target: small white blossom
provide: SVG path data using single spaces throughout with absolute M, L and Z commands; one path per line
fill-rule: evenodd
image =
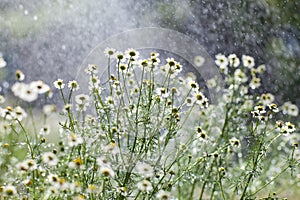
M 146 163 L 141 163 L 141 162 L 137 164 L 136 167 L 137 173 L 147 178 L 148 177 L 152 177 L 154 175 L 154 171 L 152 166 Z
M 49 91 L 50 91 L 50 87 L 42 81 L 40 80 L 36 81 L 34 81 L 30 83 L 30 87 L 35 89 L 39 94 L 43 94 Z
M 114 177 L 115 173 L 114 172 L 111 168 L 106 166 L 102 166 L 101 168 L 100 166 L 100 173 L 103 175 L 107 177 Z
M 77 82 L 78 81 L 73 80 L 71 81 L 69 81 L 68 84 L 68 88 L 74 91 L 75 91 L 79 90 L 79 86 Z
M 247 75 L 240 69 L 236 69 L 234 73 L 235 80 L 239 81 L 237 82 L 241 82 L 245 83 L 248 79 Z
M 148 180 L 144 180 L 142 181 L 138 183 L 137 182 L 137 187 L 140 191 L 145 192 L 149 192 L 153 190 L 153 188 L 151 182 L 148 181 Z
M 231 54 L 228 56 L 229 64 L 231 67 L 238 67 L 240 65 L 240 61 L 236 54 Z
M 257 77 L 253 77 L 249 85 L 252 89 L 255 89 L 261 86 L 261 79 Z
M 41 157 L 42 157 L 42 161 L 49 166 L 56 166 L 58 164 L 59 160 L 55 154 L 51 152 L 46 152 L 44 153 L 43 153 Z
M 107 47 L 104 52 L 104 54 L 108 57 L 109 57 L 113 56 L 116 50 L 112 48 L 109 48 Z
M 254 67 L 255 64 L 254 59 L 253 57 L 245 55 L 242 56 L 243 65 L 248 68 L 250 69 Z
M 53 83 L 55 88 L 59 89 L 63 89 L 65 85 L 66 84 L 64 84 L 62 79 L 56 79 L 58 80 L 54 81 L 54 83 Z
M 11 185 L 6 185 L 5 187 L 4 185 L 3 191 L 3 195 L 6 197 L 11 197 L 17 195 L 17 192 L 16 187 L 15 187 Z
M 16 70 L 15 74 L 16 78 L 16 80 L 21 81 L 22 81 L 26 78 L 25 77 L 24 73 L 20 70 Z
M 205 61 L 205 58 L 199 55 L 197 56 L 195 56 L 194 59 L 194 65 L 197 67 L 199 67 L 203 65 Z
M 73 133 L 71 134 L 70 134 L 68 142 L 68 144 L 70 147 L 77 146 L 83 143 L 83 138 Z
M 166 191 L 162 190 L 160 190 L 157 195 L 156 197 L 160 200 L 169 200 L 170 198 L 170 193 Z
M 7 63 L 6 62 L 3 58 L 1 54 L 0 55 L 0 68 L 2 68 L 6 67 Z
M 45 115 L 49 115 L 56 112 L 57 110 L 56 105 L 52 104 L 47 104 L 49 105 L 44 105 L 43 108 L 43 112 Z
M 260 99 L 264 106 L 265 105 L 269 104 L 273 103 L 273 102 L 275 98 L 273 97 L 275 96 L 270 93 L 266 93 L 261 95 Z
M 222 54 L 218 54 L 214 57 L 216 58 L 215 62 L 217 65 L 218 66 L 221 68 L 221 67 L 224 68 L 226 67 L 227 69 L 228 64 L 228 60 L 226 56 Z

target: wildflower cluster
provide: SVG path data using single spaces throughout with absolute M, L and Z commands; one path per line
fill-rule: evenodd
M 0 139 L 1 150 L 0 167 L 0 198 L 31 199 L 162 199 L 227 199 L 235 198 L 250 199 L 255 197 L 275 182 L 281 187 L 280 175 L 291 172 L 292 179 L 299 173 L 299 157 L 297 129 L 292 120 L 298 113 L 298 107 L 290 102 L 277 106 L 274 95 L 267 93 L 257 95 L 254 91 L 262 85 L 260 79 L 266 68 L 263 64 L 256 68 L 253 58 L 245 55 L 240 59 L 234 54 L 227 56 L 218 53 L 215 62 L 224 76 L 226 84 L 222 99 L 214 105 L 210 104 L 194 75 L 183 73 L 183 66 L 173 58 L 162 59 L 157 52 L 151 52 L 148 58 L 141 58 L 140 53 L 133 49 L 121 52 L 108 47 L 104 52 L 108 59 L 107 70 L 104 79 L 99 73 L 98 66 L 91 64 L 86 67 L 84 71 L 88 77 L 88 86 L 84 92 L 76 80 L 66 81 L 60 78 L 53 82 L 54 88 L 60 93 L 63 104 L 58 117 L 56 105 L 48 104 L 43 106 L 42 120 L 38 123 L 32 112 L 31 108 L 23 109 L 19 106 L 4 105 L 0 110 L 2 129 Z M 34 81 L 28 84 L 22 82 L 26 77 L 19 69 L 16 73 L 17 82 L 12 86 L 12 92 L 17 97 L 32 104 L 42 93 L 51 98 L 51 87 L 41 81 Z M 59 118 L 58 132 L 50 123 L 49 119 L 53 115 Z M 212 79 L 207 81 L 208 87 L 217 87 L 216 80 Z M 280 121 L 277 117 L 290 115 L 289 121 Z M 5 103 L 5 97 L 0 95 L 0 103 Z M 197 63 L 204 63 L 198 56 Z

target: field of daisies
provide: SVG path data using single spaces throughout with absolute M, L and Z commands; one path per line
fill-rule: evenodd
M 153 52 L 145 58 L 134 49 L 120 52 L 108 47 L 105 51 L 108 60 L 104 78 L 99 72 L 99 67 L 93 64 L 86 66 L 85 73 L 89 80 L 88 88 L 81 87 L 78 80 L 59 79 L 47 84 L 40 79 L 29 83 L 26 79 L 26 74 L 19 70 L 15 71 L 15 82 L 10 89 L 9 94 L 0 94 L 0 175 L 0 199 L 113 199 L 120 200 L 157 199 L 161 200 L 218 199 L 294 199 L 299 195 L 300 179 L 299 161 L 300 153 L 298 146 L 299 136 L 297 126 L 298 107 L 291 102 L 286 102 L 280 105 L 276 104 L 276 95 L 259 90 L 267 65 L 257 64 L 251 56 L 224 55 L 220 54 L 215 56 L 215 62 L 226 85 L 220 89 L 216 79 L 209 79 L 202 86 L 196 76 L 191 73 L 183 73 L 185 67 L 175 60 Z M 222 90 L 222 97 L 213 103 L 206 92 L 211 89 Z M 53 93 L 60 94 L 60 103 L 56 105 L 50 103 Z M 0 68 L 9 67 L 1 56 Z

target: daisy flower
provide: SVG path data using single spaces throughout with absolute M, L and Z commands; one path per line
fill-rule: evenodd
M 11 197 L 17 195 L 17 191 L 15 187 L 11 185 L 6 185 L 5 187 L 4 185 L 3 191 L 4 192 L 2 192 L 4 196 L 9 197 Z
M 156 66 L 160 63 L 160 59 L 157 57 L 151 57 L 149 60 L 150 65 Z
M 279 110 L 276 104 L 274 103 L 269 104 L 267 105 L 268 107 L 271 111 L 276 113 L 280 111 Z
M 98 72 L 97 68 L 98 70 L 98 66 L 94 64 L 89 64 L 85 69 L 84 71 L 88 74 L 92 75 L 90 74 L 96 74 Z
M 239 82 L 245 83 L 248 79 L 247 75 L 240 69 L 236 69 L 234 73 L 235 80 L 237 80 Z
M 15 75 L 17 81 L 23 81 L 25 78 L 25 74 L 20 70 L 16 70 Z
M 73 80 L 71 81 L 69 81 L 68 84 L 68 88 L 75 91 L 79 90 L 79 86 L 77 81 Z
M 166 59 L 168 66 L 172 67 L 176 65 L 177 62 L 173 59 L 175 58 L 168 58 Z
M 32 87 L 29 85 L 22 83 L 15 83 L 12 88 L 13 93 L 21 99 L 28 102 L 32 102 L 36 100 L 38 97 L 38 92 L 36 88 Z
M 5 101 L 5 97 L 2 95 L 0 95 L 0 104 L 3 104 Z
M 40 130 L 39 134 L 40 133 L 42 135 L 48 135 L 50 132 L 50 126 L 48 125 L 44 125 Z
M 162 190 L 160 190 L 157 195 L 157 197 L 156 195 L 157 199 L 162 200 L 169 200 L 170 198 L 170 193 L 166 191 Z
M 240 61 L 236 54 L 231 54 L 228 56 L 229 64 L 231 67 L 235 67 L 235 68 L 239 66 L 240 65 Z
M 257 72 L 260 74 L 264 73 L 266 71 L 266 67 L 263 63 L 261 66 L 260 64 L 257 68 Z
M 284 124 L 284 127 L 287 131 L 289 133 L 293 133 L 296 129 L 295 130 L 295 125 L 291 124 L 293 123 L 287 122 Z
M 202 92 L 197 92 L 193 94 L 193 98 L 194 98 L 196 103 L 199 105 L 201 105 L 203 102 L 205 98 L 205 97 Z
M 287 112 L 288 115 L 296 117 L 297 116 L 298 116 L 299 111 L 298 107 L 294 104 L 290 104 Z
M 185 100 L 185 105 L 189 107 L 193 106 L 194 102 L 194 99 L 190 97 L 187 97 Z
M 57 79 L 56 82 L 55 80 L 53 84 L 55 88 L 59 89 L 63 89 L 65 85 L 66 84 L 64 84 L 62 79 Z
M 151 58 L 155 58 L 159 57 L 159 53 L 155 52 L 151 52 L 150 55 Z
M 82 94 L 78 94 L 80 95 L 76 95 L 75 98 L 75 102 L 78 104 L 87 104 L 89 102 L 90 98 L 88 95 Z
M 260 99 L 263 104 L 264 105 L 271 104 L 274 100 L 275 98 L 273 97 L 275 96 L 270 93 L 264 93 L 266 94 L 262 94 L 260 98 Z
M 53 174 L 49 174 L 47 177 L 47 181 L 52 185 L 56 185 L 59 181 L 60 179 L 57 175 Z
M 138 174 L 141 174 L 139 175 L 149 178 L 147 177 L 152 177 L 154 175 L 154 171 L 152 166 L 146 163 L 138 163 L 136 166 L 136 170 Z
M 15 119 L 15 113 L 12 107 L 8 106 L 5 108 L 1 108 L 0 106 L 0 116 L 5 119 L 10 120 Z
M 30 83 L 30 87 L 34 88 L 39 94 L 43 94 L 49 91 L 50 89 L 50 87 L 42 81 L 40 80 L 36 81 L 34 81 Z
M 203 65 L 205 61 L 205 58 L 199 55 L 197 56 L 195 56 L 194 59 L 194 65 L 197 67 L 199 67 Z
M 27 117 L 27 113 L 23 110 L 25 109 L 23 109 L 19 106 L 18 106 L 14 108 L 15 118 L 16 119 L 19 121 L 21 121 L 25 118 Z
M 126 57 L 129 58 L 133 58 L 134 60 L 138 59 L 139 55 L 139 51 L 138 53 L 135 49 L 130 48 L 126 50 L 125 53 Z
M 243 55 L 242 57 L 243 65 L 248 68 L 250 69 L 254 67 L 255 64 L 254 59 L 253 57 L 247 55 Z
M 153 188 L 151 182 L 148 181 L 148 180 L 144 180 L 142 181 L 138 183 L 137 182 L 137 187 L 140 191 L 145 192 L 149 192 L 153 190 Z
M 255 89 L 261 86 L 261 79 L 256 77 L 253 77 L 249 85 L 252 89 Z
M 44 105 L 43 108 L 43 112 L 45 115 L 49 115 L 56 112 L 57 110 L 56 105 L 52 104 L 46 104 L 48 105 Z
M 166 88 L 162 87 L 158 88 L 156 88 L 156 94 L 161 97 L 166 98 L 169 96 L 169 93 Z
M 118 61 L 119 62 L 124 62 L 125 60 L 125 56 L 122 52 L 118 51 L 116 52 L 115 53 L 115 57 Z
M 7 63 L 6 62 L 3 58 L 1 54 L 0 55 L 0 68 L 2 68 L 6 67 Z
M 51 167 L 54 166 L 56 166 L 58 164 L 59 160 L 55 154 L 51 152 L 46 152 L 41 155 L 42 159 L 42 161 L 46 164 Z
M 112 48 L 108 48 L 108 46 L 104 51 L 104 53 L 106 57 L 110 57 L 113 56 L 116 50 Z
M 101 168 L 100 166 L 100 173 L 103 175 L 107 177 L 114 177 L 115 173 L 114 172 L 111 168 L 106 166 L 102 166 Z
M 224 68 L 226 67 L 227 69 L 228 61 L 228 60 L 226 56 L 222 54 L 218 54 L 214 57 L 216 58 L 215 62 L 217 65 L 218 66 L 221 68 L 221 67 Z
M 68 145 L 71 147 L 77 146 L 83 143 L 83 138 L 73 133 L 71 134 L 70 134 L 68 142 Z
M 231 145 L 234 147 L 240 147 L 240 141 L 236 138 L 234 137 L 229 140 Z
M 110 96 L 108 96 L 107 98 L 106 96 L 106 101 L 105 102 L 109 105 L 111 106 L 115 104 L 115 100 L 114 97 Z
M 194 91 L 198 91 L 199 87 L 198 83 L 196 81 L 190 80 L 188 83 L 188 84 L 192 90 L 193 89 Z

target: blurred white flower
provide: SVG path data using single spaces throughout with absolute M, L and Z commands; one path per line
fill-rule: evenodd
M 140 191 L 145 192 L 149 192 L 153 190 L 153 188 L 151 182 L 148 181 L 148 180 L 144 180 L 142 181 L 138 183 L 137 182 L 137 187 Z
M 94 74 L 98 72 L 97 68 L 98 70 L 98 66 L 94 64 L 89 64 L 85 69 L 84 71 L 88 74 Z
M 294 117 L 298 116 L 299 111 L 298 107 L 294 104 L 292 104 L 289 106 L 288 113 L 287 111 L 288 115 L 294 116 Z
M 261 86 L 261 79 L 257 77 L 253 77 L 249 85 L 251 87 L 249 88 L 255 89 Z
M 113 56 L 116 50 L 112 48 L 107 47 L 104 51 L 104 53 L 106 57 L 110 57 Z
M 5 101 L 5 97 L 2 95 L 0 95 L 0 104 L 3 104 Z
M 79 86 L 77 81 L 73 80 L 71 81 L 69 81 L 68 84 L 68 88 L 74 91 L 75 91 L 79 90 Z
M 16 78 L 16 80 L 21 81 L 23 81 L 25 78 L 25 74 L 20 70 L 16 70 L 15 74 Z
M 59 160 L 55 154 L 51 152 L 45 152 L 40 156 L 42 157 L 42 161 L 49 166 L 56 166 L 58 164 Z
M 198 67 L 202 66 L 204 64 L 205 60 L 205 58 L 199 55 L 197 56 L 195 56 L 194 59 L 194 65 Z
M 44 105 L 43 108 L 43 112 L 45 115 L 49 115 L 56 112 L 57 110 L 56 105 L 52 104 L 46 104 L 48 105 Z
M 245 83 L 248 79 L 247 75 L 240 69 L 236 69 L 234 73 L 234 79 L 238 81 L 239 82 Z
M 148 178 L 153 176 L 154 175 L 154 171 L 152 166 L 146 163 L 143 163 L 139 162 L 138 164 L 137 162 L 136 169 L 137 173 L 144 177 Z
M 30 87 L 37 91 L 39 94 L 43 94 L 50 91 L 50 89 L 49 85 L 45 84 L 43 81 L 39 80 L 38 81 L 34 81 L 30 83 Z
M 57 79 L 57 80 L 53 82 L 54 87 L 58 89 L 63 89 L 65 85 L 66 84 L 64 84 L 62 79 Z
M 70 134 L 68 142 L 68 144 L 70 147 L 77 146 L 83 143 L 83 138 L 73 133 L 71 134 Z
M 162 190 L 161 190 L 157 193 L 157 197 L 156 195 L 157 199 L 162 200 L 169 200 L 170 198 L 170 193 L 166 191 Z
M 139 55 L 139 51 L 138 53 L 135 49 L 130 48 L 126 50 L 125 53 L 126 57 L 129 58 L 138 59 Z
M 253 57 L 245 55 L 242 56 L 243 65 L 248 68 L 250 69 L 254 67 L 255 64 L 254 59 Z
M 11 197 L 17 195 L 17 192 L 16 187 L 15 187 L 11 185 L 6 185 L 5 187 L 4 185 L 3 192 L 0 192 L 6 197 Z
M 218 54 L 214 57 L 216 58 L 215 62 L 217 65 L 218 66 L 221 68 L 227 68 L 228 64 L 228 60 L 226 56 L 222 54 Z
M 260 99 L 264 106 L 265 105 L 273 103 L 274 99 L 275 99 L 274 95 L 273 95 L 270 93 L 264 93 L 266 94 L 262 94 L 260 98 Z
M 231 67 L 238 67 L 240 65 L 240 61 L 236 54 L 231 54 L 228 56 L 229 64 Z
M 257 68 L 257 72 L 260 74 L 264 73 L 266 71 L 266 67 L 263 63 L 261 66 L 260 64 Z
M 0 68 L 2 68 L 6 67 L 7 63 L 6 62 L 0 54 Z
M 75 98 L 75 102 L 78 104 L 88 104 L 90 99 L 88 95 L 82 94 L 78 94 L 80 95 L 76 95 Z
M 18 106 L 14 108 L 15 118 L 16 119 L 19 121 L 21 121 L 25 118 L 27 117 L 27 113 L 23 110 L 25 109 L 23 109 L 19 106 Z
M 31 86 L 24 83 L 16 82 L 11 88 L 14 95 L 20 98 L 25 101 L 30 102 L 35 101 L 38 97 L 38 93 L 36 89 L 37 88 L 32 88 Z
M 50 126 L 48 125 L 44 125 L 40 130 L 39 134 L 40 133 L 42 135 L 46 135 L 50 134 Z
M 158 88 L 156 88 L 156 94 L 161 97 L 163 98 L 167 98 L 169 95 L 169 93 L 166 88 L 162 87 Z
M 100 173 L 103 175 L 107 177 L 114 177 L 115 173 L 114 172 L 111 168 L 106 166 L 102 166 L 101 168 L 100 166 Z

